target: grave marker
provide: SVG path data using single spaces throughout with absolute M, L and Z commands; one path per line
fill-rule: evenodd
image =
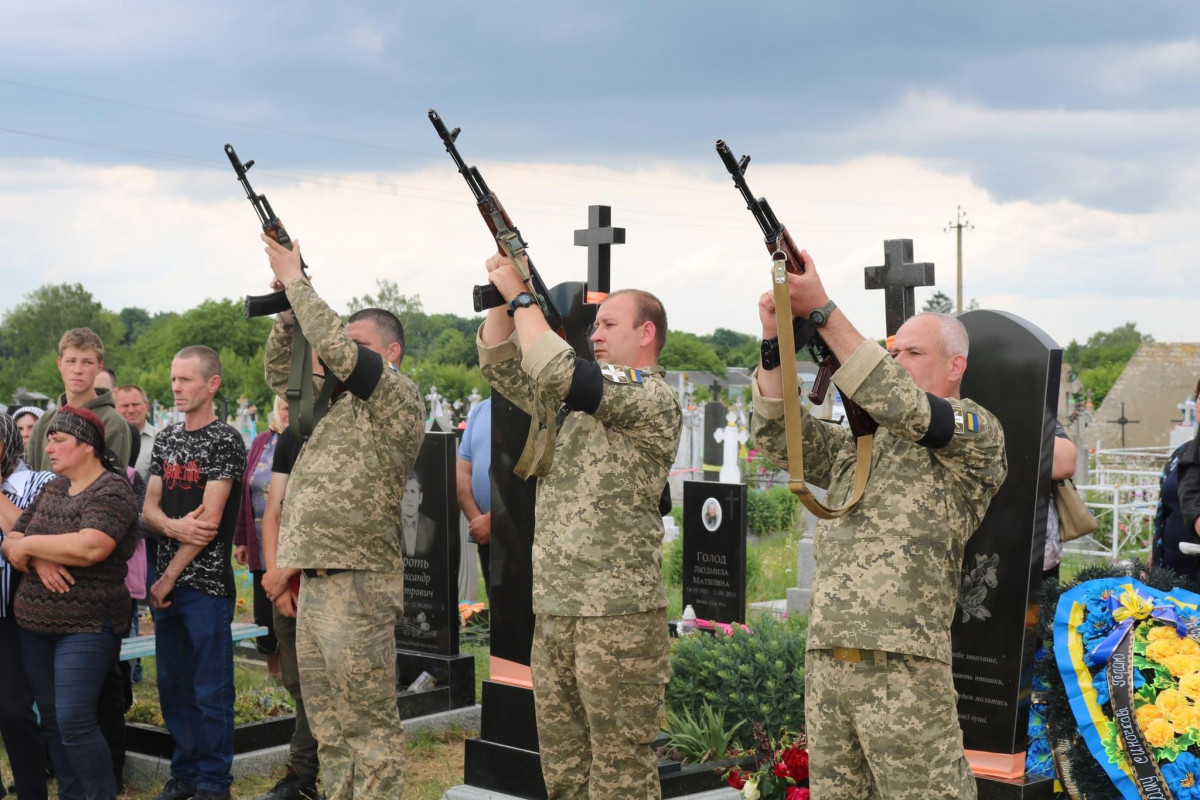
M 744 484 L 686 481 L 684 485 L 683 520 L 683 606 L 691 605 L 699 618 L 728 623 L 745 621 L 746 599 L 745 571 L 746 551 L 746 516 L 747 490 Z

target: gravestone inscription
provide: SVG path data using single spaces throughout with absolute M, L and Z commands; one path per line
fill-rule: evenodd
M 691 605 L 698 618 L 727 623 L 745 622 L 746 596 L 745 576 L 747 487 L 743 484 L 688 481 L 684 483 L 682 561 L 683 606 Z

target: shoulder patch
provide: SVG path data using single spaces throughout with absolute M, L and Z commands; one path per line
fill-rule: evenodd
M 643 384 L 645 376 L 641 370 L 634 368 L 620 365 L 610 364 L 605 364 L 600 368 L 600 372 L 604 379 L 610 382 L 618 384 Z
M 984 429 L 984 418 L 974 411 L 965 410 L 959 402 L 950 401 L 954 416 L 955 435 L 978 434 Z

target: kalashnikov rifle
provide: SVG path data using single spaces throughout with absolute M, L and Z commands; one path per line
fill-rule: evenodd
M 867 412 L 848 398 L 843 398 L 849 425 L 859 444 L 854 493 L 849 503 L 841 508 L 828 508 L 810 494 L 803 480 L 803 439 L 801 435 L 794 353 L 806 346 L 819 368 L 808 398 L 815 404 L 823 403 L 834 372 L 841 366 L 839 360 L 807 319 L 792 317 L 792 325 L 779 324 L 779 346 L 783 371 L 785 414 L 789 463 L 793 476 L 790 487 L 810 511 L 822 518 L 842 516 L 852 510 L 860 498 L 869 473 L 871 444 L 877 424 Z M 773 260 L 777 318 L 791 311 L 787 294 L 787 272 L 803 274 L 804 265 L 800 252 L 789 232 L 778 220 L 765 198 L 755 198 L 744 177 L 751 157 L 744 155 L 738 160 L 724 140 L 716 140 L 716 150 L 764 235 L 766 248 Z
M 550 328 L 564 336 L 562 318 L 526 251 L 527 244 L 493 191 L 487 186 L 477 167 L 467 165 L 459 153 L 455 143 L 461 128 L 449 130 L 435 110 L 430 108 L 428 116 L 448 152 L 471 189 L 480 213 L 496 241 L 500 251 L 511 259 L 524 278 L 530 292 L 535 298 Z M 473 287 L 473 305 L 476 313 L 505 304 L 505 300 L 491 283 Z
M 321 394 L 314 403 L 313 394 L 312 349 L 297 320 L 293 326 L 292 355 L 286 398 L 293 409 L 289 426 L 302 441 L 306 439 L 328 407 L 331 394 L 337 381 L 327 377 Z M 255 164 L 253 160 L 242 163 L 231 144 L 225 143 L 224 149 L 242 186 L 260 221 L 264 233 L 289 250 L 293 249 L 292 240 L 271 207 L 265 195 L 255 192 L 248 181 L 247 172 Z M 291 309 L 291 305 L 283 289 L 265 295 L 247 295 L 244 300 L 244 316 L 248 318 L 274 315 Z M 301 255 L 301 269 L 308 276 L 307 266 Z

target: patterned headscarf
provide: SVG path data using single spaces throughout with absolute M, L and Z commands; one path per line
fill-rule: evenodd
M 14 472 L 24 455 L 24 444 L 20 433 L 13 418 L 6 414 L 0 412 L 0 446 L 4 447 L 0 458 L 0 479 L 6 478 Z
M 74 437 L 82 443 L 93 447 L 97 456 L 105 468 L 111 471 L 119 472 L 114 463 L 113 456 L 105 447 L 105 433 L 103 423 L 95 413 L 83 407 L 62 406 L 58 411 L 51 423 L 47 433 L 63 432 Z
M 13 420 L 15 420 L 25 414 L 32 414 L 37 420 L 44 414 L 44 410 L 35 406 L 23 406 L 10 413 Z

